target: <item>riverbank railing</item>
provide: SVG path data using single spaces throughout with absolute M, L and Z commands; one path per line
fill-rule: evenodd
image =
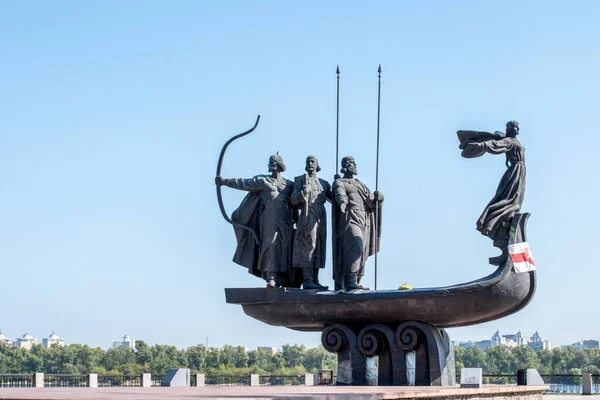
M 141 376 L 114 375 L 97 375 L 97 381 L 98 387 L 141 387 Z
M 304 385 L 305 383 L 305 375 L 259 375 L 259 386 L 281 386 Z
M 600 394 L 600 374 L 593 374 L 591 375 L 592 379 L 592 392 L 596 394 Z
M 2 388 L 52 387 L 56 388 L 79 387 L 154 387 L 162 385 L 164 375 L 146 374 L 130 376 L 124 375 L 90 374 L 38 374 L 0 374 L 0 393 Z M 331 369 L 316 374 L 294 375 L 247 374 L 241 375 L 191 374 L 190 386 L 275 386 L 335 384 L 335 375 Z M 542 374 L 541 376 L 548 389 L 544 394 L 583 394 L 583 375 L 569 374 Z M 517 385 L 517 374 L 482 374 L 483 386 L 508 385 Z M 591 374 L 591 394 L 600 394 L 600 374 Z M 460 381 L 460 375 L 457 375 L 457 385 Z
M 210 386 L 251 386 L 251 375 L 211 375 L 207 374 L 205 377 L 205 385 Z
M 541 377 L 546 385 L 548 385 L 548 389 L 545 394 L 583 394 L 583 375 L 571 374 L 540 374 Z M 483 386 L 506 385 L 517 385 L 517 374 L 482 374 Z M 591 394 L 600 394 L 600 374 L 591 374 L 592 381 Z M 460 376 L 458 373 L 456 380 L 457 384 L 460 383 Z
M 70 387 L 88 387 L 88 375 L 82 374 L 44 374 L 44 387 L 55 387 L 59 388 Z
M 34 387 L 34 374 L 0 374 L 0 388 L 7 387 Z

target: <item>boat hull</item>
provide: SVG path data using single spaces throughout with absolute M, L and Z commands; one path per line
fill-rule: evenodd
M 519 311 L 531 301 L 535 292 L 536 282 L 535 271 L 515 273 L 510 256 L 490 275 L 478 280 L 462 284 L 445 287 L 415 289 L 406 291 L 394 290 L 365 291 L 356 293 L 338 293 L 330 291 L 323 292 L 295 289 L 244 288 L 234 289 L 225 289 L 227 302 L 241 305 L 246 314 L 269 325 L 282 326 L 301 331 L 321 331 L 326 327 L 333 324 L 361 327 L 371 324 L 396 324 L 408 321 L 416 321 L 440 328 L 456 327 L 473 325 L 498 319 Z M 529 214 L 515 214 L 509 239 L 510 244 L 526 241 L 525 234 L 525 227 Z

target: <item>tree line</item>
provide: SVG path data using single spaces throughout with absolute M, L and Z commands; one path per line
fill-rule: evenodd
M 0 373 L 28 373 L 43 372 L 47 374 L 86 374 L 90 373 L 131 376 L 149 372 L 158 375 L 164 375 L 169 368 L 190 368 L 193 373 L 204 373 L 210 375 L 247 375 L 252 373 L 278 375 L 301 375 L 307 372 L 315 372 L 320 369 L 337 369 L 337 356 L 320 347 L 310 348 L 300 345 L 285 345 L 274 354 L 265 349 L 247 350 L 243 347 L 227 345 L 221 348 L 198 345 L 183 349 L 168 345 L 149 346 L 144 341 L 138 340 L 135 349 L 121 347 L 107 350 L 76 344 L 61 346 L 54 345 L 47 349 L 35 344 L 30 351 L 0 343 Z M 586 372 L 600 374 L 600 349 L 577 350 L 573 348 L 546 350 L 534 350 L 528 346 L 510 347 L 504 346 L 490 347 L 483 350 L 474 345 L 466 349 L 454 347 L 457 373 L 464 367 L 482 368 L 485 374 L 514 374 L 520 368 L 535 368 L 542 374 L 579 374 Z
M 600 373 L 600 349 L 589 349 L 577 350 L 571 347 L 562 349 L 543 350 L 539 349 L 535 350 L 528 346 L 509 347 L 503 345 L 494 347 L 489 347 L 483 350 L 476 346 L 471 346 L 465 349 L 455 346 L 455 356 L 457 372 L 463 367 L 482 368 L 484 374 L 516 374 L 517 369 L 528 368 L 536 368 L 540 374 L 572 374 L 581 375 L 582 372 L 596 374 Z
M 307 372 L 314 372 L 320 369 L 335 369 L 337 365 L 337 356 L 320 347 L 306 349 L 304 345 L 285 345 L 274 354 L 266 349 L 247 350 L 241 346 L 226 345 L 222 348 L 207 347 L 202 344 L 183 349 L 168 345 L 159 345 L 149 346 L 143 340 L 138 340 L 134 349 L 123 347 L 109 349 L 93 348 L 87 345 L 73 344 L 66 346 L 53 345 L 47 349 L 37 343 L 30 350 L 13 347 L 0 342 L 0 373 L 31 373 L 42 372 L 48 374 L 87 374 L 91 373 L 132 376 L 144 373 L 163 375 L 171 368 L 190 368 L 192 373 L 202 373 L 214 375 L 247 375 L 253 373 L 279 375 L 301 375 Z

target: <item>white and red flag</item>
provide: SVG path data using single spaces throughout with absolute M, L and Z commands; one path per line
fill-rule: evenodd
M 534 261 L 532 256 L 530 250 L 529 246 L 527 242 L 520 242 L 522 243 L 509 244 L 508 249 L 510 257 L 513 263 L 515 272 L 517 273 L 534 271 L 536 269 Z

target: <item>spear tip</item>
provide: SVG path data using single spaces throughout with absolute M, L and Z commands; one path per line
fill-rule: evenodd
M 382 71 L 381 64 L 379 64 L 378 73 L 381 73 Z
M 339 65 L 337 67 L 336 74 L 338 74 L 339 76 L 340 72 Z

